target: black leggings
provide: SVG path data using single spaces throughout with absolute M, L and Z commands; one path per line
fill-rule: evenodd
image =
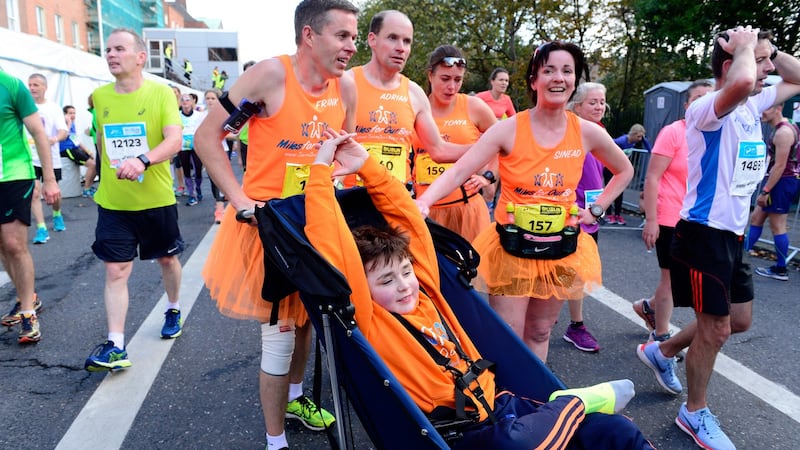
M 613 202 L 606 212 L 607 215 L 614 215 L 618 216 L 622 214 L 623 193 L 621 193 Z M 607 184 L 613 176 L 612 172 L 606 168 L 604 168 L 603 173 L 605 184 Z M 611 210 L 613 206 L 613 211 Z
M 211 184 L 211 188 L 212 194 L 216 201 L 222 202 L 225 201 L 224 193 L 220 192 L 213 179 L 209 175 L 209 180 Z M 229 162 L 231 158 L 231 151 L 227 150 L 226 152 Z
M 194 150 L 186 151 L 181 150 L 178 154 L 183 172 L 186 186 L 188 192 L 191 196 L 193 193 L 193 186 L 196 191 L 197 195 L 201 195 L 202 173 L 203 167 L 202 162 Z M 192 183 L 192 169 L 194 169 L 194 183 Z

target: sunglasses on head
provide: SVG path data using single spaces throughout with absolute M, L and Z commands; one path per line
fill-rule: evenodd
M 447 67 L 451 67 L 456 66 L 460 68 L 466 68 L 466 59 L 459 57 L 445 57 L 439 62 Z

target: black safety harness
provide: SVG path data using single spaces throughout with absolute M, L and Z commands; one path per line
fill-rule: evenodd
M 443 367 L 453 375 L 455 398 L 455 411 L 453 411 L 456 421 L 468 420 L 475 424 L 479 416 L 478 411 L 466 411 L 466 405 L 476 407 L 473 401 L 466 395 L 465 391 L 472 393 L 486 411 L 491 422 L 496 424 L 496 419 L 485 397 L 484 392 L 478 381 L 478 377 L 486 370 L 492 367 L 494 363 L 483 358 L 473 361 L 462 348 L 458 339 L 437 309 L 437 313 L 444 328 L 449 337 L 453 341 L 456 353 L 467 365 L 466 373 L 451 365 L 451 360 L 440 353 L 421 331 L 416 328 L 401 315 L 396 313 L 391 313 L 409 332 L 426 351 L 437 364 Z

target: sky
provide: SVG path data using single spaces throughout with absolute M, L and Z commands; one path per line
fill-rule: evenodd
M 295 52 L 296 48 L 294 41 L 294 12 L 299 0 L 186 0 L 188 12 L 195 18 L 219 18 L 225 31 L 239 31 L 239 61 L 243 63 L 250 60 L 259 60 L 282 54 L 291 54 Z

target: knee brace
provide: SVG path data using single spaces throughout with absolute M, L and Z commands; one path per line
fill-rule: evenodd
M 288 375 L 295 342 L 295 332 L 294 327 L 288 327 L 277 324 L 271 326 L 267 323 L 261 324 L 262 345 L 261 368 L 266 374 L 276 376 Z

